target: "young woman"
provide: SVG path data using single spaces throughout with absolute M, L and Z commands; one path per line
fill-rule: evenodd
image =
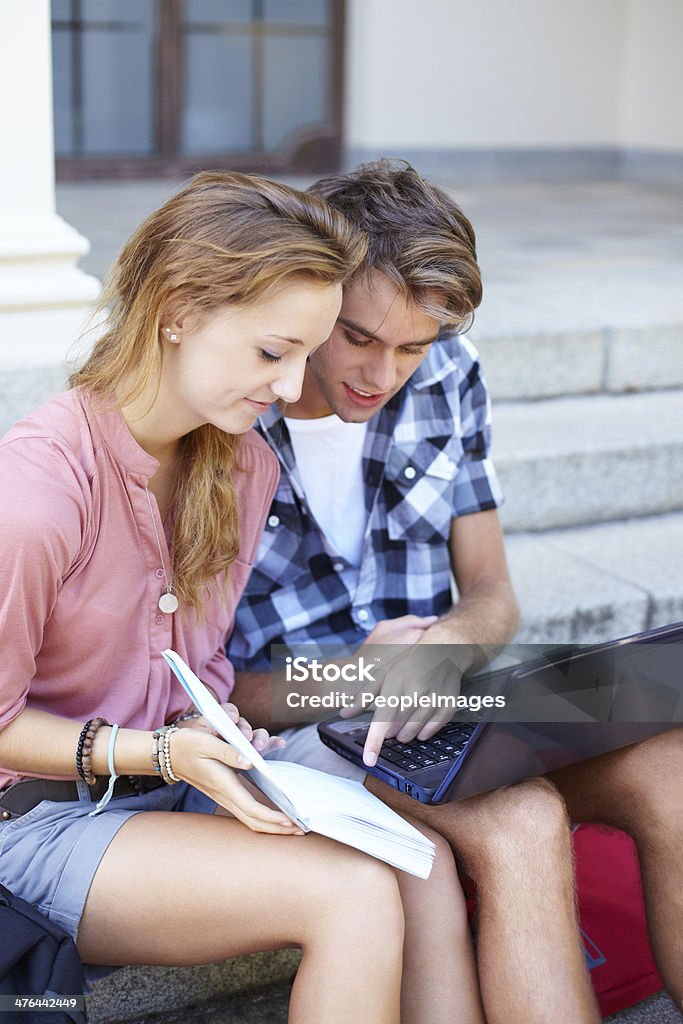
M 307 356 L 330 335 L 340 307 L 341 285 L 364 257 L 364 239 L 322 201 L 273 182 L 236 174 L 204 173 L 147 219 L 123 250 L 104 295 L 108 326 L 67 391 L 19 423 L 0 442 L 0 825 L 0 881 L 67 928 L 87 964 L 195 964 L 280 946 L 301 945 L 304 955 L 293 990 L 290 1021 L 398 1022 L 405 916 L 395 874 L 385 865 L 316 835 L 296 839 L 299 830 L 283 814 L 257 801 L 240 783 L 235 769 L 244 768 L 226 742 L 182 719 L 188 701 L 159 653 L 171 646 L 225 702 L 233 684 L 223 645 L 276 487 L 277 461 L 251 427 L 273 401 L 298 399 Z M 454 872 L 440 860 L 429 883 L 402 880 L 410 929 L 424 934 L 430 900 L 453 910 L 448 944 L 457 943 L 473 977 Z M 435 946 L 412 939 L 408 971 L 420 972 Z M 281 742 L 258 729 L 252 740 L 263 751 Z M 459 1019 L 477 1020 L 476 1008 Z

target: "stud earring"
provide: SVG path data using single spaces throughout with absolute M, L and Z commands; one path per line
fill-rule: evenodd
M 166 327 L 165 329 L 165 333 L 169 336 L 169 340 L 174 341 L 178 340 L 177 339 L 177 334 L 173 332 L 172 332 L 170 327 Z

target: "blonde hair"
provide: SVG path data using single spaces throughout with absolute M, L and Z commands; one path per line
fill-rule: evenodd
M 106 328 L 83 367 L 70 377 L 70 385 L 113 397 L 122 405 L 139 398 L 151 381 L 158 386 L 162 368 L 161 320 L 171 305 L 176 318 L 190 310 L 208 313 L 228 304 L 250 305 L 271 288 L 294 276 L 326 284 L 343 283 L 360 265 L 366 253 L 365 236 L 322 200 L 262 177 L 233 173 L 203 172 L 144 221 L 125 246 L 106 280 L 99 306 Z M 239 548 L 239 513 L 233 479 L 240 439 L 206 423 L 182 439 L 175 495 L 171 553 L 175 588 L 185 604 L 200 607 L 205 586 L 236 558 Z

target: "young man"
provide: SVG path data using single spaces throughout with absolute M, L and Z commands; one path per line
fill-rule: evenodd
M 489 404 L 475 349 L 460 334 L 482 298 L 472 227 L 451 198 L 408 167 L 381 162 L 319 181 L 312 189 L 369 233 L 367 265 L 347 288 L 338 320 L 329 341 L 310 357 L 301 399 L 284 410 L 272 407 L 260 427 L 280 459 L 281 479 L 258 556 L 237 616 L 228 651 L 237 671 L 234 699 L 251 722 L 270 724 L 269 646 L 278 643 L 375 643 L 459 645 L 458 650 L 509 641 L 519 621 L 497 513 L 501 493 L 489 457 Z M 555 781 L 534 780 L 462 802 L 427 809 L 371 779 L 368 786 L 392 805 L 423 820 L 446 837 L 478 889 L 477 952 L 480 984 L 487 1020 L 594 1022 L 600 1020 L 585 967 L 576 919 L 569 820 L 599 820 L 627 830 L 638 843 L 653 945 L 661 974 L 680 1006 L 683 990 L 678 925 L 683 908 L 680 850 L 680 740 L 675 733 L 558 773 Z M 357 770 L 322 746 L 312 726 L 289 736 L 285 757 L 341 774 L 354 775 Z M 373 764 L 388 725 L 375 727 L 365 747 L 365 763 Z M 458 584 L 458 602 L 451 603 L 450 571 Z M 410 740 L 417 730 L 406 724 L 397 735 Z M 652 784 L 662 765 L 666 766 L 662 782 Z

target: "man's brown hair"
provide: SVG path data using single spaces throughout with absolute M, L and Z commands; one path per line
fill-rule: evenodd
M 382 272 L 396 284 L 402 293 L 445 326 L 461 331 L 467 329 L 482 298 L 482 282 L 476 254 L 475 235 L 472 225 L 456 203 L 445 190 L 428 182 L 407 162 L 382 159 L 362 166 L 351 172 L 326 176 L 312 185 L 308 191 L 322 198 L 368 235 L 368 250 L 366 259 L 354 276 L 364 275 L 373 269 Z

